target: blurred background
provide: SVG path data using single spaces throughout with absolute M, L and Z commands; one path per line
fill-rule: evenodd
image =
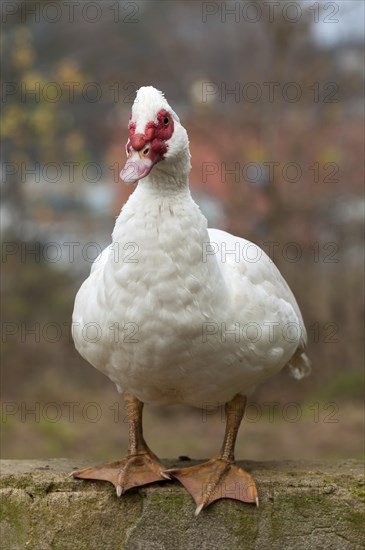
M 2 105 L 1 128 L 2 150 L 1 218 L 2 236 L 2 454 L 4 458 L 64 457 L 112 460 L 126 452 L 127 434 L 121 401 L 112 383 L 77 355 L 69 332 L 75 293 L 88 274 L 93 259 L 109 242 L 115 219 L 132 189 L 117 178 L 124 161 L 128 118 L 137 88 L 149 84 L 163 90 L 190 135 L 192 159 L 191 190 L 211 225 L 257 242 L 273 259 L 295 293 L 308 329 L 312 375 L 298 383 L 285 371 L 256 390 L 239 438 L 236 456 L 249 459 L 361 457 L 363 452 L 363 327 L 364 106 L 363 95 L 364 61 L 364 3 L 359 1 L 313 2 L 241 2 L 159 1 L 104 2 L 22 1 L 2 2 Z M 146 406 L 145 438 L 160 457 L 208 457 L 219 448 L 224 428 L 222 411 L 200 411 L 181 407 L 155 408 Z

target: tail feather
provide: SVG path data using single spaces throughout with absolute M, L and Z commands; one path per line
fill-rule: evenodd
M 288 369 L 289 367 L 289 372 L 292 377 L 299 380 L 307 376 L 311 373 L 311 362 L 310 360 L 304 351 L 303 348 L 299 347 L 290 360 L 287 364 Z

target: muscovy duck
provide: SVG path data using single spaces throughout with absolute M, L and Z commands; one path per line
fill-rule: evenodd
M 76 297 L 73 315 L 73 337 L 77 350 L 87 361 L 110 378 L 124 396 L 129 425 L 129 449 L 126 459 L 73 472 L 73 477 L 109 481 L 115 485 L 118 496 L 133 487 L 176 477 L 194 497 L 197 506 L 196 514 L 213 501 L 225 497 L 258 504 L 257 488 L 250 475 L 234 463 L 235 441 L 248 398 L 256 386 L 288 365 L 295 377 L 300 378 L 309 372 L 310 366 L 305 351 L 307 337 L 300 310 L 290 289 L 271 259 L 255 244 L 220 230 L 207 228 L 207 221 L 189 192 L 190 152 L 187 132 L 161 92 L 150 86 L 139 88 L 131 113 L 127 146 L 127 162 L 120 174 L 125 183 L 139 183 L 116 220 L 111 243 L 94 262 L 90 275 L 81 287 Z M 142 410 L 144 404 L 185 404 L 200 408 L 222 405 L 226 407 L 226 431 L 221 451 L 209 461 L 196 466 L 166 470 L 144 440 L 142 429 Z

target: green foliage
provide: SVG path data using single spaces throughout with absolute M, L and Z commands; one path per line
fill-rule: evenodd
M 364 395 L 364 376 L 361 371 L 352 370 L 334 373 L 332 380 L 330 380 L 318 391 L 318 398 L 324 401 L 343 400 L 354 400 L 363 401 Z

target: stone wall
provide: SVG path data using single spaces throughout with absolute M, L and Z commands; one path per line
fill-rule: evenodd
M 215 502 L 195 519 L 194 514 L 195 506 L 191 497 L 177 481 L 158 484 L 132 491 L 118 499 L 112 484 L 71 479 L 68 475 L 71 470 L 89 465 L 77 460 L 54 459 L 26 461 L 1 460 L 1 548 L 8 550 L 209 550 L 246 549 L 270 550 L 311 549 L 351 550 L 364 548 L 364 468 L 358 461 L 316 462 L 289 462 L 241 463 L 256 479 L 260 497 L 260 508 L 230 500 Z M 190 462 L 164 461 L 168 467 L 180 464 L 187 466 Z

